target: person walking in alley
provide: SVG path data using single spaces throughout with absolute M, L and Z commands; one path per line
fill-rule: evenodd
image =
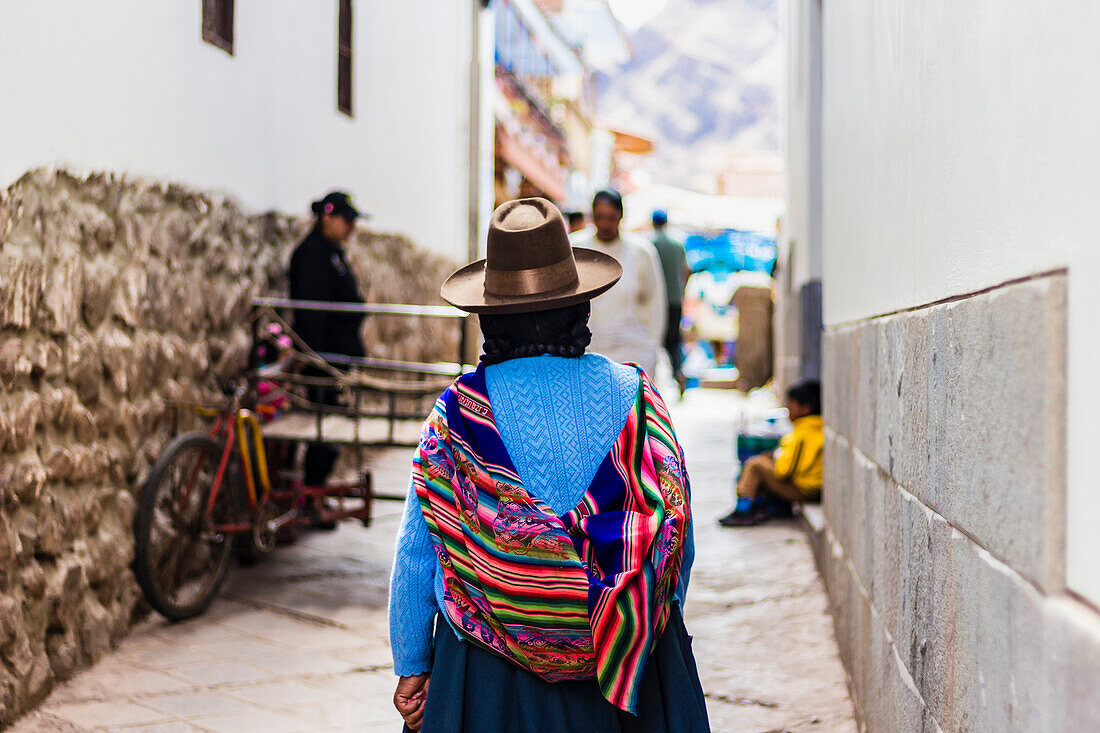
M 592 301 L 591 321 L 593 336 L 592 349 L 616 361 L 639 363 L 649 375 L 655 375 L 658 351 L 665 334 L 667 315 L 667 299 L 660 261 L 654 246 L 640 236 L 619 231 L 624 211 L 622 197 L 617 191 L 606 189 L 595 193 L 592 205 L 593 227 L 572 235 L 573 246 L 590 248 L 613 257 L 620 262 L 624 274 L 617 287 Z
M 355 275 L 347 260 L 344 246 L 354 231 L 359 213 L 345 192 L 333 192 L 311 205 L 316 220 L 309 233 L 293 252 L 288 273 L 290 299 L 296 300 L 355 303 L 363 301 Z M 295 310 L 293 328 L 309 348 L 318 353 L 362 358 L 365 354 L 360 335 L 362 314 L 304 310 Z M 340 452 L 331 446 L 314 442 L 308 447 L 304 458 L 303 481 L 306 486 L 320 486 L 325 485 Z M 337 403 L 337 390 L 331 387 L 311 387 L 309 396 L 313 402 L 332 406 Z M 317 367 L 308 367 L 302 374 L 313 377 L 329 376 Z M 335 523 L 318 523 L 323 528 L 335 528 Z
M 769 500 L 778 500 L 786 507 L 795 502 L 820 501 L 823 481 L 823 423 L 820 407 L 820 384 L 815 380 L 806 380 L 791 387 L 788 391 L 787 408 L 794 429 L 782 438 L 774 455 L 761 454 L 748 459 L 743 466 L 737 488 L 737 499 L 734 511 L 718 520 L 722 526 L 751 526 L 761 523 L 775 514 L 775 509 L 769 505 Z
M 442 285 L 441 296 L 456 307 L 478 314 L 485 339 L 479 366 L 444 391 L 423 427 L 399 532 L 390 588 L 390 634 L 397 685 L 393 702 L 411 731 L 709 731 L 704 698 L 681 613 L 694 553 L 688 478 L 668 412 L 644 370 L 588 353 L 590 301 L 615 286 L 624 269 L 604 252 L 571 247 L 561 213 L 547 200 L 535 198 L 504 203 L 491 217 L 486 258 L 461 268 Z
M 680 328 L 684 290 L 692 269 L 688 265 L 684 245 L 666 232 L 668 220 L 667 213 L 663 210 L 655 210 L 651 217 L 654 232 L 652 242 L 660 259 L 666 289 L 667 321 L 663 343 L 670 360 L 673 373 L 682 396 L 687 382 L 682 370 L 683 357 Z

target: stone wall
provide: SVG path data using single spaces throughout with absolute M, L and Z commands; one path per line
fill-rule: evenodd
M 28 174 L 0 196 L 0 726 L 41 699 L 55 683 L 98 658 L 127 631 L 140 597 L 133 577 L 131 524 L 136 494 L 151 464 L 174 429 L 170 401 L 215 401 L 221 384 L 243 368 L 249 347 L 248 314 L 254 295 L 283 295 L 285 262 L 309 223 L 279 215 L 245 216 L 228 200 L 178 187 L 103 174 L 82 177 L 43 169 Z M 360 231 L 348 251 L 371 302 L 437 303 L 438 285 L 454 264 L 424 254 L 402 238 Z M 371 354 L 422 360 L 454 359 L 458 341 L 455 325 L 412 319 L 368 319 L 363 332 Z
M 825 530 L 819 558 L 832 604 L 839 643 L 861 719 L 870 731 L 1071 731 L 1100 729 L 1100 614 L 1066 595 L 1064 585 L 1066 348 L 1066 275 L 1059 274 L 1013 283 L 974 296 L 828 330 L 824 342 L 826 445 Z

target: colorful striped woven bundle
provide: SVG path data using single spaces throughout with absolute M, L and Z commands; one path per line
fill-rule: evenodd
M 624 427 L 577 507 L 561 517 L 525 490 L 495 426 L 482 366 L 475 371 L 459 378 L 439 399 L 424 427 L 413 469 L 415 488 L 444 574 L 444 604 L 450 621 L 466 640 L 512 661 L 548 681 L 597 678 L 605 698 L 621 709 L 636 713 L 638 691 L 648 658 L 664 629 L 679 576 L 684 533 L 689 520 L 688 480 L 667 408 L 642 370 L 638 396 Z

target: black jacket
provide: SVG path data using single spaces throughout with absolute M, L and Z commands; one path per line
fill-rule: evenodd
M 316 227 L 296 248 L 291 258 L 289 269 L 289 290 L 291 299 L 337 302 L 358 303 L 363 302 L 355 276 L 340 246 L 325 238 Z M 294 329 L 314 351 L 360 357 L 365 355 L 359 332 L 363 314 L 296 310 L 294 316 Z

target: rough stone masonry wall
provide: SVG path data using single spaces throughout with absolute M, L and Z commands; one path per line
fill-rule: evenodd
M 0 196 L 0 726 L 41 699 L 55 683 L 100 657 L 128 628 L 140 595 L 131 572 L 134 498 L 149 466 L 174 429 L 170 402 L 216 400 L 220 383 L 243 369 L 249 345 L 247 321 L 252 296 L 284 293 L 283 273 L 291 250 L 309 223 L 280 215 L 245 216 L 229 201 L 178 187 L 102 174 L 81 177 L 43 169 L 28 174 Z M 348 249 L 369 301 L 431 304 L 451 263 L 427 255 L 401 238 L 362 231 Z M 364 331 L 371 353 L 389 357 L 452 361 L 458 346 L 455 326 L 399 319 L 367 320 Z
M 837 636 L 860 717 L 870 731 L 1100 731 L 1100 615 L 1064 594 L 1066 342 L 1066 275 L 1054 273 L 966 298 L 828 330 L 824 346 L 826 442 L 825 531 L 819 558 L 834 609 Z

